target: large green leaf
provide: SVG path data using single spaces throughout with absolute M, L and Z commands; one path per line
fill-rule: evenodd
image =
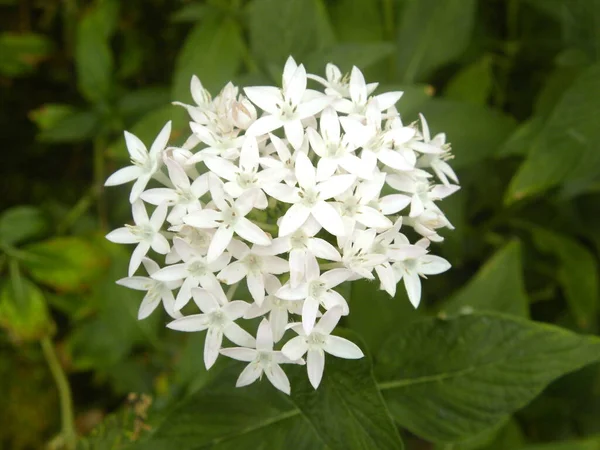
M 8 209 L 0 215 L 0 242 L 11 245 L 15 245 L 34 238 L 39 237 L 48 231 L 49 224 L 47 219 L 43 212 L 39 209 L 31 206 L 19 206 Z
M 111 0 L 106 0 L 97 3 L 87 11 L 78 23 L 76 37 L 75 60 L 79 90 L 84 97 L 91 102 L 95 103 L 108 101 L 113 89 L 114 61 L 109 41 L 116 25 L 119 3 Z
M 398 35 L 398 70 L 403 81 L 409 83 L 416 81 L 423 81 L 434 70 L 460 56 L 468 44 L 474 20 L 476 5 L 476 0 L 422 0 L 407 2 L 402 15 Z
M 359 360 L 347 360 L 327 356 L 324 378 L 317 391 L 311 386 L 304 368 L 296 368 L 295 375 L 291 380 L 292 388 L 292 399 L 313 426 L 323 441 L 333 450 L 368 450 L 373 449 L 384 450 L 389 449 L 400 450 L 404 447 L 373 377 L 371 364 L 367 356 Z M 357 341 L 356 335 L 344 332 L 344 337 Z
M 197 75 L 205 87 L 215 94 L 237 73 L 241 63 L 244 43 L 242 39 L 241 29 L 237 23 L 230 19 L 219 20 L 212 16 L 211 20 L 203 21 L 194 27 L 188 35 L 177 59 L 173 82 L 172 99 L 186 103 L 191 102 L 190 84 L 192 75 Z
M 508 313 L 527 318 L 529 303 L 524 284 L 521 257 L 521 244 L 516 240 L 509 243 L 499 250 L 486 262 L 472 279 L 446 302 L 441 309 L 445 314 L 455 314 L 468 308 L 472 311 L 494 311 Z
M 564 94 L 535 140 L 531 144 L 529 155 L 511 182 L 505 198 L 509 203 L 544 191 L 561 183 L 583 177 L 600 175 L 600 152 L 598 147 L 600 140 L 600 129 L 597 125 L 600 112 L 600 64 L 596 64 L 584 72 Z
M 377 42 L 375 43 L 360 43 L 340 44 L 316 51 L 307 56 L 305 63 L 307 70 L 317 73 L 325 73 L 325 68 L 327 63 L 333 63 L 339 66 L 342 72 L 350 72 L 352 66 L 356 66 L 363 70 L 380 61 L 394 52 L 395 48 L 393 44 L 384 42 Z
M 447 98 L 459 101 L 462 101 L 479 105 L 485 105 L 493 87 L 492 56 L 485 55 L 478 60 L 464 68 L 453 77 L 449 82 L 444 93 Z
M 383 38 L 383 26 L 382 15 L 380 11 L 380 2 L 371 0 L 341 0 L 332 4 L 331 9 L 332 22 L 338 38 L 345 42 L 366 42 L 381 41 Z
M 248 7 L 250 34 L 250 45 L 253 53 L 262 64 L 267 66 L 271 65 L 282 66 L 288 56 L 292 55 L 300 63 L 312 51 L 330 46 L 333 42 L 330 28 L 324 7 L 321 0 L 253 0 Z
M 551 443 L 543 444 L 533 445 L 522 447 L 522 450 L 600 450 L 600 437 L 594 437 L 585 439 Z
M 456 157 L 452 161 L 453 168 L 458 168 L 474 164 L 495 154 L 500 146 L 515 128 L 515 120 L 501 112 L 482 106 L 441 99 L 433 99 L 423 104 L 419 105 L 417 111 L 411 111 L 408 117 L 415 118 L 415 112 L 420 112 L 424 114 L 433 133 L 445 132 L 448 140 L 452 145 L 453 153 Z M 401 98 L 399 105 L 403 104 Z
M 541 228 L 535 226 L 532 230 L 535 245 L 543 252 L 553 254 L 559 261 L 558 280 L 561 285 L 570 309 L 579 326 L 583 328 L 593 328 L 596 322 L 598 310 L 600 305 L 599 293 L 598 267 L 594 256 L 587 248 L 570 237 Z
M 106 253 L 100 246 L 91 241 L 78 237 L 56 237 L 45 241 L 29 245 L 25 249 L 30 256 L 23 261 L 24 266 L 35 280 L 42 284 L 49 286 L 60 292 L 79 292 L 90 288 L 92 284 L 100 278 L 109 264 Z
M 55 143 L 63 143 L 82 142 L 93 138 L 100 124 L 101 119 L 99 114 L 94 111 L 88 110 L 77 110 L 69 105 L 59 104 L 46 104 L 35 110 L 30 112 L 29 116 L 37 124 L 40 131 L 37 136 L 37 139 L 42 142 Z
M 495 426 L 536 397 L 550 382 L 563 375 L 600 359 L 600 340 L 594 337 L 578 335 L 557 327 L 492 313 L 457 316 L 450 320 L 430 319 L 413 323 L 401 328 L 389 338 L 380 350 L 375 372 L 390 411 L 399 424 L 430 441 L 439 442 L 460 442 Z
M 377 349 L 389 334 L 397 328 L 399 324 L 404 325 L 423 317 L 423 310 L 414 308 L 408 299 L 402 282 L 397 285 L 397 293 L 392 299 L 387 292 L 380 290 L 379 282 L 364 280 L 358 280 L 351 283 L 350 295 L 346 296 L 349 300 L 350 309 L 352 313 L 346 317 L 347 326 L 358 333 L 365 341 L 369 349 Z

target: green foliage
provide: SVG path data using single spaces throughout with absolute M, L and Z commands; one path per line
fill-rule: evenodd
M 304 450 L 392 448 L 451 450 L 599 450 L 600 345 L 597 337 L 574 334 L 566 329 L 597 333 L 599 316 L 600 196 L 599 0 L 527 0 L 511 1 L 437 0 L 271 0 L 27 2 L 0 0 L 0 15 L 7 31 L 0 34 L 0 126 L 3 130 L 2 201 L 0 220 L 0 423 L 0 449 L 60 447 L 58 392 L 37 342 L 52 337 L 60 365 L 73 389 L 81 449 L 283 449 Z M 279 71 L 290 54 L 309 71 L 324 76 L 326 63 L 334 62 L 346 73 L 355 65 L 382 90 L 404 90 L 398 109 L 406 126 L 425 114 L 433 134 L 444 132 L 456 158 L 450 162 L 461 180 L 461 191 L 440 205 L 456 229 L 442 233 L 446 242 L 429 250 L 450 260 L 453 269 L 424 283 L 422 305 L 413 309 L 400 282 L 394 298 L 379 289 L 379 282 L 362 280 L 339 286 L 352 311 L 342 322 L 370 358 L 347 361 L 328 356 L 322 386 L 316 391 L 307 383 L 305 366 L 283 366 L 292 381 L 292 397 L 283 396 L 263 380 L 243 389 L 233 387 L 242 365 L 222 358 L 207 372 L 201 357 L 205 334 L 184 335 L 164 328 L 170 318 L 158 312 L 143 321 L 136 320 L 142 294 L 114 284 L 127 273 L 128 249 L 106 244 L 101 235 L 131 220 L 126 186 L 104 191 L 101 186 L 109 173 L 130 162 L 122 132 L 128 129 L 149 146 L 167 120 L 173 120 L 172 145 L 181 145 L 188 129 L 188 111 L 169 102 L 193 103 L 188 88 L 195 73 L 214 96 L 230 79 L 241 86 L 280 82 Z M 152 394 L 154 402 L 131 400 L 130 391 Z M 88 417 L 109 414 L 100 426 Z
M 53 49 L 53 44 L 46 36 L 30 33 L 23 34 L 1 33 L 0 36 L 0 68 L 0 75 L 11 77 L 18 77 L 30 74 L 33 72 L 36 66 L 50 55 Z
M 600 358 L 600 340 L 594 337 L 580 336 L 560 328 L 500 315 L 476 313 L 445 320 L 431 319 L 410 324 L 392 335 L 380 350 L 375 372 L 391 413 L 397 422 L 411 431 L 431 441 L 442 442 L 460 442 L 480 433 L 504 420 L 535 397 L 553 380 Z

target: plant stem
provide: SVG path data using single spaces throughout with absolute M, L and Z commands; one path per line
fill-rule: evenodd
M 337 262 L 333 262 L 331 263 L 319 264 L 319 268 L 322 270 L 326 270 L 331 269 L 340 268 L 343 266 L 339 263 Z
M 57 228 L 57 234 L 64 234 L 76 221 L 79 218 L 89 209 L 99 192 L 95 185 L 84 195 L 84 196 L 80 198 L 76 204 L 70 209 L 66 215 L 58 225 Z
M 55 381 L 59 395 L 61 414 L 62 435 L 67 449 L 71 450 L 75 449 L 76 443 L 76 435 L 73 411 L 71 390 L 65 373 L 59 361 L 53 344 L 50 338 L 46 335 L 40 342 L 43 352 L 45 358 Z

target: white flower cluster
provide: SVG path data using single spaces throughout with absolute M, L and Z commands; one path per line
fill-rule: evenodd
M 290 393 L 289 380 L 279 364 L 306 364 L 309 380 L 316 389 L 324 372 L 325 352 L 340 358 L 361 358 L 364 354 L 353 342 L 331 334 L 341 317 L 350 313 L 346 299 L 334 288 L 347 281 L 378 278 L 380 288 L 395 296 L 397 282 L 403 280 L 410 301 L 417 308 L 421 295 L 420 277 L 441 273 L 451 267 L 446 260 L 428 253 L 429 242 L 443 240 L 437 232 L 441 227 L 453 228 L 435 202 L 457 191 L 457 177 L 447 163 L 451 150 L 442 133 L 432 138 L 423 116 L 419 123 L 403 124 L 395 106 L 403 92 L 391 92 L 373 95 L 378 83 L 367 84 L 359 68 L 344 76 L 334 64 L 327 65 L 325 78 L 309 74 L 290 57 L 283 71 L 282 88 L 267 86 L 243 88 L 244 95 L 230 82 L 214 100 L 195 76 L 190 87 L 196 105 L 182 105 L 190 113 L 192 135 L 181 148 L 167 147 L 172 125 L 168 122 L 149 149 L 135 136 L 124 132 L 132 164 L 115 172 L 105 185 L 117 185 L 135 180 L 130 196 L 135 224 L 112 231 L 106 238 L 116 243 L 135 244 L 127 277 L 118 282 L 126 287 L 147 291 L 139 312 L 139 319 L 147 317 L 161 302 L 173 320 L 167 327 L 189 332 L 207 330 L 203 361 L 209 369 L 220 354 L 249 363 L 237 380 L 237 386 L 249 385 L 264 374 L 277 389 Z M 238 324 L 239 320 L 264 316 L 254 337 Z M 237 285 L 244 279 L 254 303 L 233 299 Z M 184 316 L 180 312 L 192 298 L 201 313 Z M 162 268 L 146 256 L 150 249 L 166 258 Z M 400 226 L 413 230 L 422 238 L 412 245 Z M 276 351 L 273 345 L 281 341 L 287 329 L 297 334 Z M 323 86 L 324 92 L 307 88 L 308 78 Z M 142 262 L 150 277 L 134 275 Z M 222 348 L 223 336 L 239 347 Z M 146 187 L 153 178 L 161 187 Z M 145 204 L 156 206 L 150 217 Z

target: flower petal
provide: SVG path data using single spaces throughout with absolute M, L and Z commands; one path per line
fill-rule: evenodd
M 336 357 L 347 359 L 359 359 L 365 356 L 364 354 L 358 346 L 352 342 L 339 336 L 327 336 L 323 348 L 324 351 Z
M 307 371 L 309 380 L 312 386 L 317 389 L 322 379 L 323 374 L 324 370 L 325 359 L 324 352 L 320 349 L 318 350 L 309 350 L 307 357 Z

